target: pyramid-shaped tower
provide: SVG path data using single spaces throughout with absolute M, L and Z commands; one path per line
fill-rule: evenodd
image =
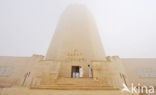
M 49 47 L 45 60 L 40 60 L 36 65 L 34 74 L 33 79 L 34 79 L 31 86 L 33 88 L 37 88 L 60 89 L 69 89 L 67 90 L 76 89 L 82 89 L 82 90 L 86 89 L 90 90 L 95 89 L 120 89 L 122 86 L 123 81 L 126 85 L 127 83 L 126 79 L 121 78 L 121 75 L 126 76 L 126 75 L 120 65 L 120 58 L 116 57 L 117 56 L 111 57 L 106 57 L 104 51 L 102 43 L 99 36 L 95 21 L 93 17 L 86 7 L 82 5 L 70 5 L 64 12 L 61 16 L 60 20 L 56 28 L 56 30 L 52 40 Z
M 72 56 L 73 55 L 82 56 L 88 60 L 103 60 L 105 59 L 105 55 L 103 46 L 99 35 L 95 20 L 89 10 L 85 6 L 81 5 L 72 5 L 67 8 L 66 9 L 61 16 L 60 20 L 56 28 L 56 30 L 49 47 L 46 57 L 47 60 L 54 59 L 63 59 L 70 55 Z

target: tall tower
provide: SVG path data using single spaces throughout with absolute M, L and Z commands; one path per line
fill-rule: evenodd
M 60 20 L 56 28 L 56 30 L 52 40 L 49 47 L 46 57 L 47 60 L 52 59 L 64 59 L 66 56 L 72 54 L 69 52 L 75 52 L 82 56 L 88 60 L 103 60 L 105 59 L 105 55 L 103 47 L 98 31 L 95 21 L 92 15 L 89 10 L 85 6 L 81 5 L 71 5 L 65 10 L 61 16 Z
M 56 31 L 51 42 L 46 56 L 46 60 L 43 60 L 39 61 L 37 65 L 35 65 L 36 70 L 33 77 L 34 81 L 32 83 L 32 87 L 37 88 L 63 89 L 117 89 L 121 88 L 123 81 L 126 85 L 127 83 L 125 77 L 124 78 L 125 75 L 120 65 L 120 58 L 113 56 L 115 57 L 106 57 L 104 51 L 102 43 L 99 36 L 97 27 L 93 17 L 86 7 L 82 5 L 70 5 L 64 12 L 61 16 L 60 20 L 56 28 Z

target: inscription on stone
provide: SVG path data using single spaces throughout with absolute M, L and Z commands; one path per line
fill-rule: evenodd
M 4 76 L 9 75 L 12 73 L 13 68 L 11 67 L 4 66 L 6 67 L 2 66 L 0 66 L 0 76 Z

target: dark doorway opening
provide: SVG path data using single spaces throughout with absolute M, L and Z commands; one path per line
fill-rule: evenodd
M 79 78 L 80 76 L 80 66 L 72 66 L 72 72 L 71 77 L 74 78 Z

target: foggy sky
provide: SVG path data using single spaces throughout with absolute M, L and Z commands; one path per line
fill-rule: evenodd
M 49 46 L 51 40 L 60 16 L 63 11 L 68 5 L 73 4 L 83 4 L 87 6 L 92 13 L 96 21 L 104 47 L 107 56 L 118 56 L 126 58 L 156 58 L 156 1 L 154 0 L 0 0 L 0 56 L 31 56 L 34 54 L 38 54 L 45 55 Z

